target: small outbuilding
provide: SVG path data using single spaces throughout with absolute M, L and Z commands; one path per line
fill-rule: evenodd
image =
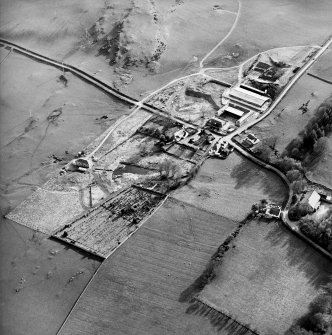
M 269 205 L 268 205 L 266 209 L 266 213 L 265 213 L 267 217 L 272 218 L 280 218 L 281 214 L 281 207 L 276 205 L 271 204 Z

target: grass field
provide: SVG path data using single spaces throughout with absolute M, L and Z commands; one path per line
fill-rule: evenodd
M 281 225 L 274 221 L 267 222 L 261 221 L 254 221 L 243 228 L 235 243 L 235 249 L 231 248 L 223 259 L 222 265 L 216 269 L 216 278 L 200 293 L 199 298 L 210 306 L 232 315 L 240 322 L 250 324 L 252 328 L 258 329 L 259 334 L 270 335 L 277 335 L 282 334 L 291 326 L 295 319 L 302 317 L 308 310 L 309 305 L 317 295 L 321 285 L 327 282 L 328 276 L 332 274 L 331 261 L 324 257 L 310 246 L 292 234 Z
M 269 116 L 250 129 L 259 139 L 264 141 L 271 139 L 276 138 L 276 143 L 275 147 L 281 154 L 285 148 L 298 134 L 307 124 L 314 114 L 317 107 L 331 94 L 332 86 L 329 84 L 312 77 L 306 74 L 304 74 L 281 101 Z M 298 109 L 309 100 L 308 108 L 308 112 L 304 114 Z
M 218 3 L 225 11 L 217 11 L 212 8 L 216 3 L 212 0 L 203 1 L 198 0 L 186 1 L 163 0 L 149 1 L 110 0 L 110 1 L 99 0 L 92 2 L 87 0 L 81 1 L 73 0 L 69 4 L 62 0 L 50 1 L 33 0 L 28 2 L 20 0 L 11 1 L 6 0 L 1 3 L 1 22 L 0 33 L 3 37 L 51 57 L 62 60 L 91 72 L 111 84 L 118 83 L 119 89 L 137 97 L 151 90 L 156 89 L 171 80 L 182 75 L 193 68 L 197 68 L 197 60 L 207 53 L 227 34 L 235 19 L 235 15 L 229 12 L 236 12 L 238 7 L 236 0 L 223 0 Z M 136 48 L 138 56 L 145 62 L 144 57 L 154 52 L 160 41 L 166 44 L 166 50 L 161 54 L 157 74 L 142 66 L 118 71 L 121 64 L 109 64 L 109 57 L 99 53 L 100 43 L 84 47 L 86 37 L 99 19 L 105 20 L 105 35 L 112 34 L 118 29 L 118 24 L 127 19 L 127 26 L 121 30 L 122 42 L 131 42 L 120 46 L 129 50 Z M 124 73 L 128 73 L 133 80 L 128 84 L 122 85 L 120 76 Z
M 320 57 L 318 62 L 313 65 L 309 72 L 323 79 L 327 80 L 332 81 L 332 51 L 331 46 L 330 48 L 326 50 L 324 54 Z
M 316 0 L 301 1 L 283 0 L 269 0 L 265 1 L 255 0 L 249 0 L 247 1 L 241 1 L 242 5 L 240 16 L 237 25 L 231 35 L 220 48 L 219 48 L 205 61 L 205 66 L 216 66 L 220 67 L 233 66 L 238 64 L 260 52 L 274 48 L 301 45 L 321 45 L 330 35 L 332 26 L 330 18 L 330 14 L 332 10 L 332 3 L 328 0 L 320 1 L 318 5 Z M 232 57 L 232 53 L 236 53 L 238 57 Z
M 60 334 L 128 334 L 228 334 L 219 331 L 210 324 L 209 320 L 185 313 L 188 305 L 179 302 L 180 294 L 201 274 L 211 255 L 237 224 L 231 220 L 201 210 L 170 198 L 125 244 L 106 260 L 70 315 Z
M 67 88 L 58 80 L 62 72 L 52 67 L 46 66 L 15 53 L 11 53 L 1 65 L 1 120 L 0 124 L 1 158 L 1 190 L 2 208 L 12 208 L 30 194 L 36 186 L 41 186 L 48 178 L 51 173 L 73 157 L 77 152 L 83 149 L 121 116 L 129 112 L 128 106 L 112 98 L 73 76 L 66 74 L 68 81 Z M 60 116 L 55 120 L 50 119 L 51 112 L 61 108 Z M 49 156 L 53 154 L 62 159 L 62 162 L 55 163 Z M 8 54 L 8 50 L 1 48 L 0 55 L 2 60 Z M 100 119 L 104 114 L 108 119 Z M 67 149 L 68 154 L 64 154 Z
M 30 229 L 5 219 L 1 219 L 0 228 L 0 262 L 1 266 L 0 277 L 0 313 L 1 317 L 0 328 L 0 333 L 4 335 L 54 335 L 57 331 L 82 291 L 100 264 L 100 260 L 92 258 L 86 254 L 81 253 L 55 241 L 50 240 L 43 234 L 35 233 Z
M 328 187 L 332 188 L 332 136 L 328 136 L 330 137 L 327 137 L 328 141 L 328 149 L 324 156 L 320 158 L 316 164 L 310 168 L 308 173 L 307 174 L 310 180 L 314 181 L 315 182 L 320 183 Z
M 178 68 L 183 68 L 189 65 L 193 60 L 193 56 L 201 58 L 208 52 L 227 34 L 235 19 L 235 15 L 231 13 L 213 10 L 216 1 L 210 0 L 205 1 L 195 0 L 186 2 L 188 1 L 178 2 L 179 6 L 174 6 L 174 11 L 167 13 L 164 17 L 164 26 L 168 34 L 167 45 L 167 50 L 161 58 L 161 72 L 169 71 Z M 218 3 L 224 9 L 237 12 L 237 4 L 235 0 L 223 0 Z M 156 1 L 165 14 L 168 5 L 169 7 L 175 2 L 171 0 L 160 0 Z
M 251 209 L 252 204 L 264 198 L 272 200 L 281 203 L 286 196 L 286 188 L 278 177 L 274 174 L 266 170 L 262 169 L 253 163 L 233 152 L 226 160 L 208 159 L 200 169 L 197 175 L 189 184 L 174 192 L 175 198 L 220 215 L 225 216 L 238 221 L 244 219 Z
M 100 149 L 94 153 L 97 158 L 103 157 L 95 165 L 96 170 L 89 174 L 85 174 L 74 172 L 69 172 L 61 175 L 54 169 L 48 181 L 43 184 L 32 194 L 23 201 L 10 212 L 7 217 L 19 223 L 47 234 L 50 234 L 75 217 L 89 208 L 89 196 L 88 187 L 94 180 L 94 185 L 92 189 L 93 195 L 93 205 L 94 205 L 114 192 L 124 188 L 135 182 L 140 181 L 136 175 L 128 174 L 116 180 L 112 181 L 112 171 L 116 169 L 121 162 L 126 160 L 140 152 L 140 145 L 143 143 L 153 145 L 154 141 L 150 138 L 146 138 L 140 135 L 130 137 L 151 114 L 143 111 L 139 111 L 119 125 L 115 131 L 110 135 Z M 86 152 L 90 152 L 98 146 L 109 131 L 105 131 L 101 136 L 97 138 L 87 147 Z M 69 130 L 66 136 L 70 136 Z M 86 148 L 82 147 L 81 150 Z

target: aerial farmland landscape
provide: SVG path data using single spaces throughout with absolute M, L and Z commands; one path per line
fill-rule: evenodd
M 332 335 L 332 0 L 0 0 L 0 210 L 0 333 L 6 335 L 168 335 Z

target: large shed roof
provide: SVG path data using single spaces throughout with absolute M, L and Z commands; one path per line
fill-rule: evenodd
M 266 96 L 261 95 L 239 87 L 236 87 L 231 89 L 229 96 L 240 100 L 260 107 L 264 105 L 264 103 L 265 103 L 270 100 L 270 98 Z

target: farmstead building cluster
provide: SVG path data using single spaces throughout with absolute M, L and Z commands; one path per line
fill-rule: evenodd
M 262 112 L 266 110 L 268 106 L 271 101 L 271 98 L 265 95 L 265 92 L 256 89 L 247 85 L 241 84 L 226 90 L 223 95 L 223 103 L 225 106 L 221 108 L 218 114 L 222 117 L 230 117 L 234 119 L 237 126 L 241 126 L 246 120 L 247 122 L 249 118 L 255 118 Z

